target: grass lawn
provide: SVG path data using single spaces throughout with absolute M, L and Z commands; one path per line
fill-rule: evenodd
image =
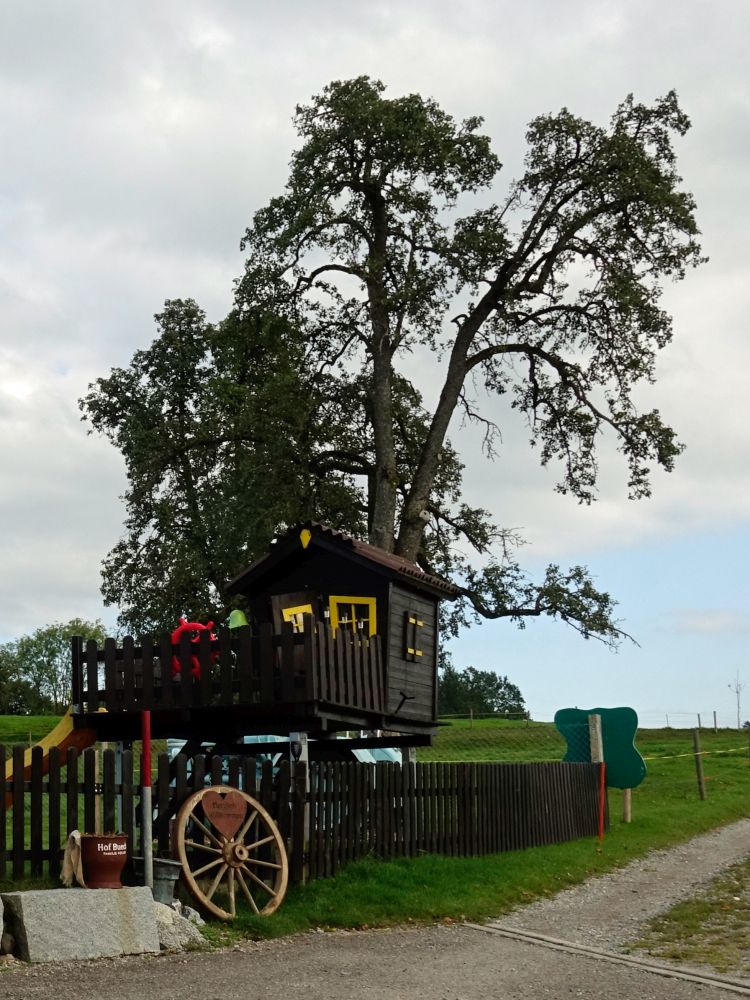
M 61 717 L 49 715 L 39 716 L 0 716 L 0 744 L 5 745 L 6 753 L 13 744 L 23 744 L 27 747 L 47 735 L 59 722 Z
M 738 973 L 746 976 L 750 974 L 750 857 L 716 879 L 708 889 L 691 899 L 679 903 L 666 913 L 651 921 L 644 936 L 633 944 L 633 948 L 645 950 L 650 956 L 693 965 L 707 965 L 721 973 Z
M 637 745 L 647 761 L 648 775 L 642 785 L 633 791 L 633 823 L 626 825 L 621 822 L 621 792 L 610 790 L 611 829 L 600 846 L 594 839 L 479 858 L 449 858 L 431 855 L 385 862 L 369 858 L 351 865 L 334 878 L 291 889 L 280 911 L 267 918 L 258 918 L 242 909 L 232 927 L 212 923 L 207 933 L 216 943 L 247 937 L 277 936 L 313 928 L 354 928 L 439 920 L 482 919 L 501 914 L 522 903 L 582 881 L 589 875 L 617 868 L 655 848 L 665 847 L 750 814 L 750 773 L 747 734 L 729 730 L 702 733 L 707 800 L 698 799 L 691 732 L 667 729 L 639 731 Z M 565 749 L 563 740 L 551 724 L 477 720 L 472 725 L 462 720 L 442 729 L 433 748 L 418 751 L 422 760 L 533 760 L 560 759 Z M 44 735 L 58 721 L 54 718 L 0 717 L 0 738 L 8 743 L 17 738 L 6 734 Z
M 699 800 L 690 731 L 668 730 L 641 730 L 636 744 L 647 760 L 648 777 L 633 793 L 633 822 L 625 825 L 621 818 L 622 792 L 610 790 L 611 829 L 601 846 L 593 839 L 478 858 L 448 858 L 430 855 L 386 862 L 370 859 L 352 864 L 335 878 L 291 889 L 281 909 L 268 918 L 258 918 L 243 909 L 231 928 L 212 924 L 208 932 L 213 941 L 226 942 L 242 937 L 276 936 L 313 928 L 358 928 L 411 922 L 477 920 L 497 916 L 525 902 L 582 881 L 589 876 L 622 866 L 653 849 L 665 847 L 750 814 L 750 776 L 747 735 L 730 730 L 702 734 L 707 800 Z M 477 721 L 443 729 L 433 748 L 419 751 L 420 759 L 518 760 L 561 759 L 565 744 L 551 725 Z

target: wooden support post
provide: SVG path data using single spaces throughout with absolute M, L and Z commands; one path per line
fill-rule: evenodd
M 629 823 L 632 821 L 632 788 L 625 788 L 623 791 L 623 823 Z
M 717 720 L 717 713 L 715 709 L 713 712 L 713 725 L 715 735 L 718 731 Z
M 700 731 L 701 727 L 701 717 L 700 713 L 697 713 L 698 730 Z
M 304 784 L 303 837 L 302 852 L 304 861 L 303 874 L 303 882 L 307 882 L 309 877 L 310 831 L 310 779 L 308 733 L 304 732 L 291 732 L 289 738 L 290 756 L 292 761 L 304 767 L 305 785 Z M 299 767 L 295 769 L 298 775 L 300 769 Z M 300 787 L 299 792 L 303 791 Z
M 97 748 L 94 752 L 94 832 L 98 835 L 102 835 L 102 804 L 100 791 L 101 771 L 101 751 Z M 108 743 L 103 744 L 104 749 L 108 749 Z
M 702 801 L 706 799 L 706 793 L 699 731 L 696 728 L 693 732 L 693 743 L 697 778 L 699 795 Z
M 603 840 L 604 832 L 605 805 L 607 792 L 606 785 L 606 775 L 604 759 L 601 720 L 601 716 L 597 714 L 590 714 L 588 718 L 590 751 L 591 761 L 599 764 L 600 769 L 599 782 L 599 809 L 598 838 L 600 842 Z

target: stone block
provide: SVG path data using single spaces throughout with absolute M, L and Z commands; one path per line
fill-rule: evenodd
M 19 958 L 31 962 L 45 962 L 89 959 L 130 954 L 159 953 L 160 945 L 151 890 L 145 886 L 132 888 L 91 890 L 76 888 L 4 893 L 0 897 L 4 905 L 7 928 L 16 938 Z
M 204 947 L 206 942 L 197 926 L 189 920 L 177 913 L 175 909 L 163 903 L 154 902 L 154 909 L 161 947 L 168 951 L 180 951 L 187 947 Z

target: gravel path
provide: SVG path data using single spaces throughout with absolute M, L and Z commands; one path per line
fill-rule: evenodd
M 287 1000 L 291 997 L 319 1000 L 538 1000 L 573 997 L 592 1000 L 611 995 L 623 1000 L 723 1000 L 733 995 L 717 984 L 702 984 L 658 976 L 653 972 L 590 955 L 576 954 L 494 934 L 491 923 L 489 932 L 462 925 L 401 928 L 362 932 L 310 933 L 283 940 L 245 944 L 228 951 L 28 967 L 17 965 L 0 974 L 1 1000 L 207 1000 Z M 518 928 L 614 951 L 635 935 L 643 921 L 687 895 L 750 852 L 750 820 L 745 820 L 666 851 L 657 852 L 618 871 L 589 881 L 585 885 L 531 905 L 494 923 L 497 928 Z
M 517 928 L 573 942 L 616 951 L 637 937 L 643 924 L 713 880 L 722 870 L 750 855 L 750 819 L 742 820 L 674 847 L 651 853 L 616 871 L 590 879 L 578 886 L 561 892 L 549 899 L 539 900 L 490 924 L 507 929 Z

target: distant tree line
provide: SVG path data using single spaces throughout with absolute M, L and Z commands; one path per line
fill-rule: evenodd
M 438 692 L 438 714 L 442 716 L 451 715 L 490 714 L 528 715 L 524 699 L 519 688 L 504 676 L 491 671 L 480 670 L 470 666 L 461 670 L 454 666 L 450 654 L 442 652 L 440 656 Z
M 70 704 L 71 660 L 71 642 L 73 635 L 103 643 L 105 634 L 101 621 L 90 622 L 77 618 L 65 623 L 52 623 L 20 638 L 0 645 L 0 715 L 22 715 L 63 714 Z

